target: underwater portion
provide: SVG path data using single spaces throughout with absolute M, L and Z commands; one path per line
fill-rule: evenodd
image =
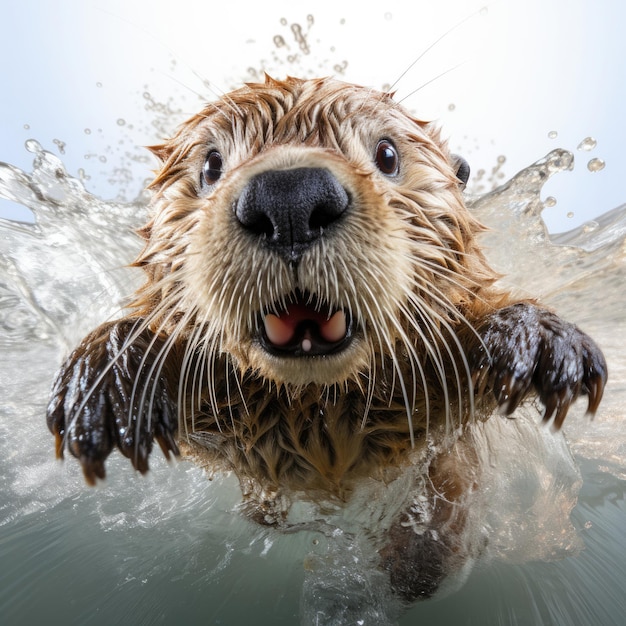
M 316 511 L 302 504 L 292 531 L 285 533 L 251 524 L 238 510 L 242 495 L 234 475 L 208 475 L 189 462 L 168 463 L 155 453 L 149 474 L 140 478 L 117 453 L 107 463 L 107 479 L 95 488 L 86 487 L 79 464 L 72 457 L 61 463 L 54 459 L 54 441 L 44 422 L 50 383 L 63 356 L 95 325 L 117 316 L 142 278 L 140 270 L 127 268 L 142 245 L 134 230 L 146 221 L 148 194 L 131 201 L 107 201 L 88 191 L 84 180 L 69 174 L 63 160 L 31 138 L 25 145 L 34 163 L 29 171 L 0 162 L 0 197 L 24 207 L 33 218 L 27 221 L 0 219 L 0 515 L 0 620 L 4 623 L 131 624 L 401 624 L 523 624 L 620 625 L 626 613 L 626 427 L 626 203 L 568 232 L 550 235 L 541 216 L 553 203 L 541 193 L 548 181 L 563 175 L 581 158 L 593 169 L 603 165 L 588 158 L 589 139 L 578 154 L 556 148 L 507 179 L 500 177 L 497 163 L 491 181 L 479 174 L 467 190 L 469 208 L 488 228 L 482 239 L 489 259 L 508 287 L 523 296 L 536 297 L 596 339 L 608 360 L 609 380 L 598 414 L 590 421 L 582 399 L 570 412 L 561 434 L 535 427 L 541 413 L 531 402 L 508 419 L 494 415 L 484 433 L 486 448 L 502 429 L 515 428 L 521 437 L 505 449 L 494 450 L 472 523 L 477 533 L 487 538 L 485 554 L 440 597 L 405 607 L 389 594 L 368 538 L 361 533 L 359 519 L 380 513 L 375 504 L 383 498 L 388 507 L 407 496 L 401 479 L 385 487 L 377 484 L 344 511 Z M 170 133 L 180 115 L 146 95 L 154 127 Z M 532 455 L 520 444 L 532 441 Z

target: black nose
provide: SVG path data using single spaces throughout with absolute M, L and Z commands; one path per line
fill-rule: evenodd
M 236 203 L 236 216 L 243 227 L 253 233 L 264 237 L 265 244 L 274 249 L 288 261 L 295 262 L 311 244 L 321 237 L 324 231 L 341 217 L 349 205 L 348 193 L 328 170 L 320 168 L 298 168 L 285 170 L 271 170 L 258 174 L 249 181 Z

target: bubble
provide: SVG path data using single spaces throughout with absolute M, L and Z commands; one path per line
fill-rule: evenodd
M 100 82 L 96 82 L 96 87 L 98 88 L 102 88 L 103 84 Z
M 23 127 L 26 130 L 30 130 L 30 125 L 28 124 L 24 124 Z
M 84 132 L 86 135 L 90 135 L 92 131 L 90 130 L 92 129 L 86 128 L 85 127 Z
M 587 169 L 591 172 L 598 172 L 605 168 L 605 161 L 599 158 L 595 158 L 590 160 L 587 164 Z
M 308 14 L 310 15 L 307 15 L 307 22 L 309 26 L 312 26 L 314 23 L 315 22 L 314 17 L 312 14 Z
M 456 105 L 454 103 L 450 103 L 448 106 L 448 110 L 450 111 L 454 111 L 456 109 Z
M 557 203 L 557 202 L 556 198 L 552 196 L 548 196 L 545 200 L 544 202 L 544 206 L 548 208 L 554 207 Z
M 123 126 L 127 123 L 126 122 L 123 118 L 119 118 L 117 121 L 117 125 L 119 126 Z
M 287 44 L 286 43 L 284 39 L 281 35 L 275 35 L 273 39 L 275 46 L 279 48 L 284 46 Z
M 288 22 L 286 18 L 285 19 L 284 17 L 280 19 L 280 24 L 284 26 L 286 26 Z
M 594 149 L 597 145 L 597 141 L 592 137 L 587 137 L 581 141 L 577 147 L 578 150 L 583 151 L 590 151 Z
M 571 212 L 568 212 L 566 216 L 571 219 L 572 218 L 575 216 L 574 212 L 570 211 Z
M 548 133 L 548 138 L 552 139 L 556 139 L 558 136 L 558 132 L 554 130 L 553 130 Z
M 506 161 L 506 156 L 502 155 L 501 155 L 497 157 L 497 163 L 501 165 L 505 163 Z

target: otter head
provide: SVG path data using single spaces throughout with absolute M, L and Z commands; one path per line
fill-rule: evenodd
M 329 79 L 277 81 L 268 77 L 264 84 L 250 84 L 221 98 L 185 123 L 171 140 L 152 149 L 164 163 L 151 188 L 155 190 L 153 218 L 143 231 L 148 243 L 138 261 L 150 275 L 137 304 L 152 321 L 153 329 L 185 335 L 190 346 L 209 355 L 226 355 L 240 371 L 254 373 L 279 386 L 331 385 L 359 379 L 386 364 L 410 363 L 416 377 L 426 356 L 437 361 L 444 331 L 459 320 L 482 279 L 491 276 L 473 242 L 478 226 L 463 205 L 461 190 L 469 172 L 463 161 L 449 155 L 435 128 L 410 116 L 387 94 Z

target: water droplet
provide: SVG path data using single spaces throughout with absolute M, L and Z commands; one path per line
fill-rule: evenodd
M 558 132 L 553 130 L 548 133 L 548 138 L 552 139 L 556 139 L 558 136 Z
M 275 35 L 273 39 L 275 46 L 279 48 L 285 46 L 286 44 L 284 38 L 280 35 Z
M 308 14 L 310 15 L 307 15 L 307 22 L 311 27 L 314 23 L 314 17 L 312 14 Z
M 597 172 L 602 170 L 605 166 L 605 161 L 599 158 L 595 158 L 590 160 L 587 164 L 588 170 L 592 172 Z
M 123 118 L 119 118 L 117 121 L 118 126 L 124 126 L 126 123 L 124 119 Z
M 66 143 L 58 139 L 53 139 L 53 143 L 57 146 L 60 154 L 65 154 L 65 151 Z
M 569 212 L 568 212 L 566 216 L 568 217 L 566 218 L 573 218 L 575 214 L 573 214 L 575 213 L 571 211 Z
M 102 163 L 106 163 L 107 161 L 107 160 L 106 156 L 103 155 L 99 157 L 99 161 Z
M 554 207 L 557 203 L 557 202 L 556 198 L 552 196 L 548 196 L 545 200 L 544 202 L 544 206 L 549 208 Z
M 287 23 L 287 19 L 283 17 L 283 18 L 280 19 L 280 24 L 284 26 L 286 26 L 288 22 Z
M 577 147 L 578 150 L 583 151 L 590 151 L 594 149 L 597 145 L 597 141 L 592 137 L 587 137 L 581 141 Z
M 103 84 L 100 82 L 96 82 L 96 87 L 98 88 L 102 88 Z
M 497 163 L 500 164 L 500 165 L 505 163 L 506 161 L 506 157 L 503 155 L 501 155 L 497 157 Z
M 454 111 L 456 109 L 456 105 L 454 103 L 450 103 L 448 106 L 448 110 L 450 111 Z
M 26 150 L 32 153 L 33 153 L 37 154 L 42 152 L 43 151 L 42 147 L 39 143 L 39 142 L 33 139 L 28 139 L 25 143 Z
M 85 127 L 84 132 L 86 135 L 90 135 L 91 133 L 91 129 L 87 128 L 86 129 Z
M 30 130 L 30 125 L 28 124 L 24 124 L 23 128 L 26 130 Z

